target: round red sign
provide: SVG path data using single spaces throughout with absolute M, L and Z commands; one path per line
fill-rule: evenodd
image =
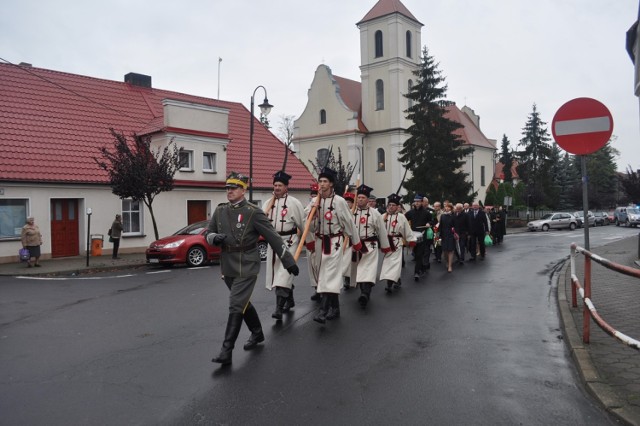
M 613 130 L 613 118 L 607 107 L 597 100 L 590 98 L 576 98 L 566 103 L 559 108 L 552 121 L 552 134 L 559 146 L 569 153 L 577 155 L 584 155 L 594 153 L 603 147 L 611 137 Z

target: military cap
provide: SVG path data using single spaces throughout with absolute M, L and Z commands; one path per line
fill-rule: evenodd
M 225 187 L 230 188 L 236 188 L 240 187 L 246 189 L 247 189 L 248 185 L 249 178 L 246 176 L 236 172 L 232 171 L 228 176 L 226 182 Z
M 414 202 L 418 201 L 422 201 L 424 197 L 423 195 L 416 193 L 414 197 Z
M 352 192 L 345 192 L 343 196 L 344 199 L 354 201 L 355 199 L 355 194 Z

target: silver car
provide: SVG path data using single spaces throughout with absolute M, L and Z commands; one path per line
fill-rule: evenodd
M 539 231 L 537 230 L 547 231 L 550 229 L 558 229 L 567 228 L 573 231 L 577 226 L 577 220 L 571 213 L 565 213 L 560 212 L 556 213 L 548 213 L 538 220 L 535 220 L 528 223 L 528 227 L 529 231 Z
M 577 221 L 577 225 L 580 229 L 583 225 L 584 223 L 584 212 L 582 211 L 577 211 L 573 213 L 573 215 Z M 588 222 L 588 226 L 593 227 L 591 226 L 596 226 L 596 219 L 594 214 L 590 211 L 587 212 Z

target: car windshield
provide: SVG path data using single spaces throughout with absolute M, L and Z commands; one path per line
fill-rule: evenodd
M 541 220 L 550 219 L 553 217 L 553 214 L 548 213 L 541 217 Z
M 201 221 L 203 222 L 198 222 L 187 226 L 181 229 L 174 234 L 172 235 L 196 235 L 200 233 L 206 226 L 207 228 L 208 222 L 206 221 Z

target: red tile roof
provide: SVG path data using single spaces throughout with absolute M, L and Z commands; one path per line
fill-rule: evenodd
M 495 166 L 495 178 L 497 179 L 504 180 L 504 165 L 502 162 L 498 161 Z M 519 176 L 517 172 L 518 161 L 514 159 L 512 163 L 511 172 L 513 180 L 514 179 L 519 179 Z
M 448 109 L 444 116 L 449 119 L 457 122 L 465 126 L 455 132 L 464 140 L 465 144 L 493 149 L 496 148 L 495 143 L 488 139 L 469 117 L 468 115 L 464 113 L 454 104 L 453 104 L 446 108 Z
M 229 109 L 229 142 L 227 154 L 227 171 L 235 170 L 249 174 L 249 126 L 250 111 L 240 103 L 217 100 L 152 88 L 144 88 L 121 82 L 77 75 L 44 69 L 6 64 L 0 64 L 0 181 L 29 182 L 88 183 L 104 184 L 108 182 L 106 173 L 98 168 L 92 157 L 99 157 L 99 148 L 112 145 L 113 139 L 109 131 L 110 127 L 128 134 L 134 133 L 142 134 L 160 130 L 163 125 L 162 99 L 172 99 Z M 285 150 L 284 145 L 256 119 L 254 126 L 254 189 L 271 188 L 272 174 L 282 166 Z M 292 175 L 291 188 L 307 190 L 313 179 L 307 168 L 290 152 L 286 171 Z
M 333 75 L 334 79 L 340 88 L 340 96 L 346 106 L 352 111 L 356 112 L 358 117 L 358 130 L 364 133 L 368 133 L 368 130 L 362 121 L 361 96 L 361 83 L 353 80 Z
M 355 25 L 359 25 L 364 22 L 365 22 L 394 13 L 398 13 L 422 25 L 401 2 L 400 0 L 379 0 L 374 7 Z

